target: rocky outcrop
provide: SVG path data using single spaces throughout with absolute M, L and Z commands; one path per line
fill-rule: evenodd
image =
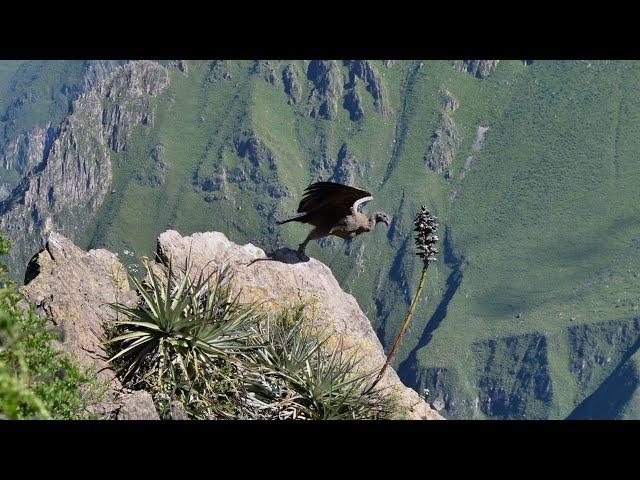
M 283 71 L 282 77 L 285 93 L 289 96 L 289 105 L 294 105 L 299 103 L 302 97 L 302 90 L 299 79 L 300 75 L 294 64 L 288 64 Z
M 253 73 L 259 76 L 272 85 L 277 86 L 281 86 L 281 77 L 278 72 L 279 66 L 279 61 L 269 60 L 255 60 L 253 68 Z
M 348 110 L 350 115 L 350 119 L 355 122 L 360 120 L 363 118 L 364 114 L 360 97 L 358 93 L 354 89 L 345 96 L 344 104 L 344 108 Z
M 314 60 L 310 62 L 307 71 L 307 78 L 313 83 L 314 87 L 309 96 L 309 113 L 311 117 L 317 117 L 328 120 L 333 120 L 336 118 L 338 109 L 338 101 L 342 95 L 344 84 L 342 74 L 337 64 L 334 60 Z
M 15 79 L 7 95 L 14 97 L 0 114 L 0 123 L 4 124 L 0 130 L 0 163 L 4 169 L 10 171 L 9 178 L 13 180 L 1 184 L 0 201 L 5 200 L 21 178 L 44 161 L 56 134 L 56 128 L 68 113 L 73 103 L 79 96 L 110 78 L 126 60 L 111 61 L 107 60 L 91 60 L 87 61 L 50 62 L 62 68 L 58 71 L 55 67 L 39 69 L 35 65 L 40 62 L 25 62 L 20 69 L 22 82 L 14 85 Z M 42 88 L 42 81 L 50 82 L 49 88 Z
M 25 133 L 19 135 L 6 146 L 2 160 L 2 167 L 7 170 L 16 170 L 18 174 L 23 175 L 41 163 L 46 156 L 53 140 L 55 132 L 50 123 L 43 125 L 39 125 L 34 127 Z
M 149 96 L 157 96 L 169 85 L 169 78 L 167 70 L 155 62 L 138 62 L 126 67 L 110 81 L 101 85 L 95 92 L 98 96 L 104 97 L 107 101 L 107 106 L 102 109 L 102 137 L 107 139 L 108 144 L 114 152 L 123 151 L 133 128 L 139 124 L 153 126 L 153 114 L 149 100 Z M 82 102 L 78 105 L 82 109 Z
M 9 197 L 11 191 L 10 187 L 6 184 L 4 183 L 0 183 L 0 202 Z
M 315 326 L 332 335 L 334 342 L 346 350 L 358 350 L 362 356 L 361 371 L 376 371 L 385 361 L 384 351 L 367 318 L 358 305 L 354 297 L 344 292 L 327 266 L 316 260 L 301 261 L 293 251 L 285 249 L 276 251 L 269 259 L 263 250 L 250 244 L 240 246 L 228 240 L 224 234 L 218 232 L 196 233 L 189 237 L 182 237 L 178 232 L 170 230 L 159 236 L 157 253 L 162 258 L 172 258 L 174 263 L 183 264 L 190 253 L 195 272 L 204 269 L 208 271 L 227 265 L 232 269 L 234 283 L 240 290 L 241 300 L 248 302 L 259 301 L 265 308 L 278 309 L 294 305 L 302 301 L 310 304 Z M 380 384 L 380 388 L 388 388 L 396 396 L 399 408 L 397 415 L 402 418 L 419 419 L 437 419 L 441 417 L 426 404 L 415 391 L 403 385 L 393 369 L 388 369 Z
M 500 60 L 464 60 L 457 63 L 456 66 L 460 71 L 465 71 L 473 75 L 478 78 L 483 79 L 489 76 L 495 69 Z
M 453 162 L 455 154 L 460 144 L 460 140 L 454 122 L 447 114 L 442 114 L 440 125 L 433 135 L 427 154 L 424 158 L 425 163 L 430 170 L 436 172 L 444 172 Z
M 266 221 L 264 236 L 267 238 L 278 238 L 279 233 L 276 227 L 275 220 L 278 209 L 284 206 L 284 198 L 290 195 L 288 188 L 279 178 L 278 163 L 278 157 L 265 141 L 261 140 L 254 131 L 249 129 L 236 134 L 232 145 L 219 154 L 216 161 L 204 160 L 199 163 L 192 177 L 192 182 L 194 190 L 199 193 L 203 193 L 203 200 L 208 203 L 222 201 L 234 204 L 242 202 L 248 195 L 254 199 L 253 206 Z M 226 164 L 225 158 L 227 152 L 241 161 Z
M 348 62 L 350 79 L 351 85 L 355 86 L 356 79 L 360 79 L 366 86 L 366 88 L 373 98 L 374 106 L 377 111 L 385 115 L 389 113 L 389 108 L 388 95 L 384 84 L 375 66 L 369 60 L 353 60 Z
M 44 150 L 32 154 L 34 158 L 42 155 L 42 161 L 25 176 L 7 199 L 0 204 L 0 229 L 15 245 L 8 259 L 12 272 L 22 272 L 29 256 L 41 248 L 48 233 L 54 230 L 76 239 L 92 219 L 109 189 L 112 175 L 110 153 L 125 150 L 128 138 L 136 125 L 151 125 L 153 121 L 153 109 L 148 97 L 157 95 L 165 89 L 169 82 L 167 70 L 156 62 L 140 61 L 122 66 L 108 79 L 80 96 L 73 102 L 72 111 L 59 127 L 49 146 L 46 141 L 39 143 Z
M 81 85 L 81 90 L 77 93 L 80 94 L 96 87 L 109 79 L 118 71 L 121 66 L 125 65 L 130 62 L 126 60 L 90 60 L 85 62 L 84 70 Z
M 452 175 L 449 168 L 453 161 L 461 142 L 455 123 L 451 115 L 459 108 L 459 101 L 446 89 L 441 89 L 439 93 L 442 98 L 440 125 L 434 133 L 426 155 L 423 159 L 430 170 L 436 172 L 445 172 L 445 178 L 450 179 Z
M 106 398 L 100 404 L 92 405 L 89 413 L 102 418 L 133 419 L 158 419 L 158 414 L 149 393 L 125 389 L 109 366 L 103 344 L 110 321 L 115 319 L 114 313 L 106 304 L 116 302 L 131 306 L 137 303 L 137 295 L 129 286 L 125 270 L 116 255 L 105 250 L 82 251 L 63 235 L 51 233 L 43 251 L 33 257 L 28 269 L 26 283 L 20 290 L 36 307 L 38 313 L 45 315 L 64 332 L 59 346 L 87 369 L 98 372 L 98 378 L 108 386 Z M 309 303 L 314 325 L 332 336 L 333 344 L 349 351 L 358 351 L 362 356 L 360 371 L 376 371 L 385 361 L 384 351 L 369 322 L 353 297 L 343 291 L 327 266 L 314 259 L 303 262 L 290 250 L 279 250 L 268 260 L 264 251 L 250 244 L 243 246 L 237 245 L 218 232 L 197 233 L 183 238 L 178 232 L 169 230 L 158 238 L 158 255 L 165 259 L 170 257 L 178 264 L 183 263 L 190 254 L 194 272 L 207 271 L 229 265 L 233 272 L 233 281 L 243 302 L 261 301 L 264 308 L 275 310 L 297 304 L 301 301 Z M 393 369 L 388 369 L 379 386 L 392 392 L 397 402 L 396 417 L 412 419 L 442 419 L 413 390 L 403 385 Z M 174 419 L 187 419 L 184 406 L 173 401 L 170 405 L 169 418 Z
M 338 153 L 336 166 L 331 180 L 335 182 L 347 185 L 356 186 L 357 184 L 356 178 L 364 176 L 365 168 L 357 159 L 354 154 L 349 151 L 345 142 L 341 147 Z
M 136 294 L 130 289 L 125 270 L 114 254 L 105 250 L 92 250 L 85 253 L 65 237 L 56 233 L 50 233 L 45 249 L 31 259 L 26 276 L 26 285 L 20 290 L 35 306 L 38 313 L 45 315 L 63 332 L 59 346 L 87 370 L 97 372 L 98 380 L 109 386 L 104 400 L 101 404 L 91 406 L 91 413 L 104 418 L 119 409 L 119 397 L 123 395 L 122 387 L 115 374 L 106 363 L 107 355 L 101 342 L 104 341 L 103 322 L 114 318 L 113 311 L 105 305 L 111 302 L 118 302 L 133 306 L 137 300 Z
M 238 155 L 242 158 L 246 158 L 253 167 L 257 168 L 266 167 L 271 170 L 275 170 L 276 166 L 275 157 L 272 151 L 262 142 L 258 138 L 251 134 L 247 140 L 243 140 L 237 139 L 235 144 Z
M 443 99 L 443 104 L 442 106 L 445 113 L 450 114 L 455 112 L 459 107 L 459 103 L 457 99 L 452 95 L 450 91 L 446 89 L 443 89 L 439 92 Z
M 544 414 L 537 412 L 544 412 L 552 402 L 553 394 L 548 356 L 548 344 L 546 336 L 535 334 L 515 336 L 476 342 L 473 346 L 479 371 L 478 381 L 480 410 L 489 417 L 509 419 L 544 418 Z M 513 359 L 509 362 L 503 362 L 504 358 Z
M 608 321 L 597 324 L 581 324 L 568 328 L 568 336 L 572 354 L 570 358 L 570 370 L 583 395 L 597 389 L 623 360 L 625 356 L 631 357 L 637 351 L 640 335 L 640 318 Z
M 189 72 L 189 65 L 187 61 L 188 60 L 175 60 L 170 63 L 174 66 L 186 76 L 188 76 Z
M 277 172 L 277 160 L 275 155 L 271 149 L 252 132 L 243 138 L 237 138 L 234 143 L 235 149 L 238 156 L 245 161 L 242 169 L 238 171 L 234 171 L 230 177 L 230 181 L 237 184 L 242 189 L 251 188 L 263 193 L 272 198 L 278 199 L 287 195 L 286 187 L 279 184 L 275 179 Z M 253 185 L 250 186 L 246 184 L 246 180 L 250 180 Z
M 229 72 L 229 62 L 225 60 L 215 60 L 211 62 L 211 63 L 208 75 L 207 76 L 207 80 L 212 83 L 215 83 L 222 80 L 229 81 L 233 79 L 233 75 Z

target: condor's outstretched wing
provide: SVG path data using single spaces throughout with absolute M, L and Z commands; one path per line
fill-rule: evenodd
M 340 217 L 355 213 L 359 205 L 373 198 L 371 193 L 361 189 L 331 182 L 317 182 L 306 188 L 304 194 L 297 211 L 299 213 L 308 213 L 325 211 L 334 213 Z

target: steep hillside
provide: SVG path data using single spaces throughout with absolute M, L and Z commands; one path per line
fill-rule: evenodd
M 449 264 L 454 267 L 455 292 L 446 303 L 446 317 L 436 331 L 423 336 L 405 364 L 405 373 L 412 369 L 415 381 L 436 390 L 459 389 L 448 402 L 448 409 L 466 417 L 472 415 L 506 418 L 589 416 L 584 408 L 572 409 L 610 375 L 625 376 L 618 371 L 637 350 L 640 261 L 637 246 L 640 227 L 638 220 L 638 104 L 633 93 L 640 79 L 637 62 L 571 62 L 536 62 L 513 88 L 513 97 L 499 117 L 485 125 L 490 127 L 470 171 L 458 185 L 447 223 L 454 243 Z M 638 382 L 630 372 L 623 397 L 631 400 Z M 618 417 L 638 407 L 621 405 L 619 411 L 608 409 L 604 417 Z M 458 351 L 450 349 L 452 338 L 459 338 Z M 593 409 L 606 408 L 604 402 Z
M 420 268 L 413 254 L 411 219 L 423 202 L 441 219 L 444 249 L 396 362 L 402 380 L 418 389 L 429 389 L 429 398 L 447 418 L 496 418 L 633 417 L 638 410 L 636 360 L 640 296 L 640 237 L 637 159 L 640 106 L 635 98 L 640 78 L 639 62 L 547 61 L 182 61 L 162 62 L 163 88 L 133 93 L 151 116 L 141 118 L 137 101 L 103 100 L 101 120 L 84 119 L 76 123 L 82 134 L 116 136 L 125 131 L 122 141 L 106 142 L 96 154 L 83 154 L 111 170 L 96 185 L 87 215 L 74 215 L 72 205 L 85 205 L 88 197 L 54 201 L 51 208 L 41 184 L 39 197 L 59 229 L 85 248 L 105 247 L 130 259 L 153 252 L 156 235 L 170 227 L 185 235 L 198 231 L 221 230 L 237 243 L 256 242 L 268 249 L 299 244 L 308 227 L 297 225 L 276 226 L 274 221 L 295 210 L 303 187 L 319 178 L 358 185 L 375 193 L 368 210 L 384 210 L 394 218 L 388 232 L 382 227 L 347 244 L 333 239 L 310 244 L 306 253 L 330 265 L 344 290 L 353 293 L 385 345 L 392 343 L 417 283 Z M 15 263 L 24 265 L 46 233 L 46 214 L 35 217 L 21 206 L 27 186 L 58 181 L 17 165 L 15 158 L 32 158 L 41 145 L 59 145 L 60 159 L 73 148 L 63 145 L 59 127 L 79 116 L 58 111 L 50 95 L 39 109 L 11 110 L 15 97 L 49 84 L 43 80 L 21 87 L 25 72 L 54 69 L 48 62 L 0 65 L 0 104 L 15 126 L 1 143 L 5 167 L 3 179 L 23 177 L 22 184 L 2 206 L 2 228 L 23 247 Z M 52 92 L 72 68 L 81 87 L 70 102 L 91 94 L 104 99 L 104 83 L 128 66 L 100 65 L 106 73 L 91 83 L 82 82 L 88 66 L 62 63 L 49 75 Z M 14 236 L 27 216 L 37 232 Z M 18 136 L 35 127 L 29 141 Z M 612 402 L 608 391 L 621 392 Z
M 109 77 L 122 61 L 0 61 L 0 159 L 4 168 L 0 169 L 0 200 L 5 199 L 18 182 L 29 170 L 43 161 L 43 152 L 47 150 L 56 128 L 69 113 L 73 101 L 83 93 Z

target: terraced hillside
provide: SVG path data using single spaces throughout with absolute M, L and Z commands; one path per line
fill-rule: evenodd
M 5 167 L 0 178 L 8 197 L 0 206 L 2 228 L 35 242 L 51 228 L 65 232 L 84 248 L 105 247 L 129 259 L 154 252 L 156 235 L 171 227 L 186 235 L 196 231 L 221 230 L 236 242 L 252 242 L 266 249 L 298 245 L 308 229 L 300 225 L 275 226 L 274 220 L 295 211 L 301 190 L 314 179 L 329 179 L 370 189 L 375 195 L 368 211 L 384 210 L 394 218 L 388 231 L 382 227 L 347 244 L 332 239 L 308 245 L 307 253 L 329 264 L 345 290 L 352 292 L 387 346 L 393 341 L 416 285 L 420 266 L 412 252 L 412 216 L 424 202 L 441 218 L 443 250 L 396 362 L 403 381 L 423 391 L 447 418 L 637 418 L 640 413 L 638 355 L 640 332 L 640 172 L 638 168 L 640 63 L 605 61 L 171 61 L 163 62 L 0 62 L 0 156 Z M 98 186 L 79 197 L 97 207 L 71 215 L 65 199 L 79 191 L 71 184 L 49 196 L 45 180 L 80 178 Z M 16 266 L 26 266 L 32 246 L 13 259 Z

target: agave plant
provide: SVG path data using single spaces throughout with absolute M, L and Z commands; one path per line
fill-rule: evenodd
M 104 343 L 118 343 L 121 349 L 111 358 L 111 362 L 123 357 L 127 366 L 124 380 L 130 379 L 135 374 L 156 373 L 160 387 L 167 380 L 174 389 L 190 389 L 193 381 L 205 373 L 203 369 L 211 368 L 217 359 L 229 357 L 247 347 L 247 338 L 253 334 L 250 326 L 260 318 L 252 306 L 241 306 L 237 295 L 233 295 L 228 282 L 229 272 L 227 268 L 204 276 L 204 268 L 194 281 L 190 276 L 191 263 L 188 258 L 182 275 L 173 270 L 171 259 L 159 275 L 145 258 L 145 265 L 148 280 L 144 282 L 129 274 L 130 279 L 140 293 L 140 302 L 136 307 L 130 308 L 120 304 L 110 304 L 111 308 L 125 318 L 113 322 L 121 328 L 120 334 Z
M 193 418 L 300 419 L 331 419 L 382 418 L 387 414 L 388 400 L 379 392 L 367 392 L 370 376 L 354 373 L 357 364 L 356 355 L 346 357 L 339 348 L 331 349 L 326 345 L 329 337 L 310 328 L 305 323 L 304 306 L 284 311 L 279 315 L 266 317 L 252 305 L 242 307 L 230 287 L 230 277 L 227 269 L 204 276 L 203 270 L 193 281 L 188 260 L 185 269 L 175 273 L 171 263 L 157 270 L 146 260 L 147 281 L 129 276 L 141 296 L 138 305 L 132 308 L 117 304 L 110 305 L 121 317 L 115 323 L 120 330 L 108 343 L 118 345 L 119 349 L 110 360 L 124 362 L 124 380 L 132 379 L 150 389 L 158 402 L 166 404 L 169 399 L 176 397 L 181 400 Z
M 302 397 L 303 412 L 311 419 L 325 420 L 336 419 L 371 419 L 384 418 L 388 412 L 388 402 L 381 392 L 374 393 L 367 391 L 371 381 L 371 374 L 358 374 L 354 373 L 359 362 L 356 353 L 346 356 L 341 348 L 335 348 L 330 353 L 314 355 L 306 364 L 300 375 L 296 376 L 293 387 Z
M 324 342 L 319 340 L 318 335 L 309 328 L 305 328 L 304 306 L 301 305 L 291 312 L 283 312 L 270 320 L 257 325 L 257 334 L 254 338 L 257 346 L 262 347 L 255 351 L 254 357 L 256 361 L 270 372 L 279 374 L 290 378 L 301 370 L 309 359 L 318 352 Z
M 262 414 L 262 418 L 321 419 L 349 419 L 382 418 L 388 414 L 389 399 L 380 392 L 367 392 L 372 375 L 354 373 L 359 362 L 356 352 L 347 357 L 339 347 L 330 348 L 327 344 L 329 337 L 306 326 L 302 306 L 293 312 L 284 312 L 279 316 L 259 325 L 259 337 L 263 345 L 249 354 L 260 368 L 253 370 L 253 374 L 247 376 L 248 381 L 247 390 L 251 395 L 249 404 Z

